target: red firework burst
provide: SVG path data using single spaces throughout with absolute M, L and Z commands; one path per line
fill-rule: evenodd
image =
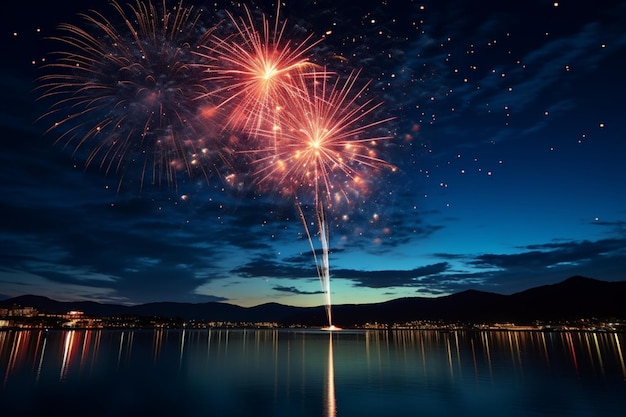
M 199 54 L 207 61 L 205 80 L 209 85 L 219 85 L 210 93 L 221 95 L 220 106 L 228 114 L 225 126 L 241 130 L 258 129 L 266 119 L 274 114 L 274 108 L 288 96 L 302 93 L 295 89 L 292 79 L 295 75 L 304 73 L 315 66 L 306 55 L 320 40 L 314 41 L 311 33 L 298 43 L 285 38 L 286 22 L 279 23 L 279 8 L 277 8 L 276 18 L 273 27 L 264 14 L 261 19 L 261 28 L 257 27 L 249 9 L 245 7 L 246 18 L 238 18 L 228 12 L 235 34 L 224 37 L 212 36 L 210 40 Z
M 381 104 L 368 99 L 363 101 L 369 82 L 355 90 L 359 72 L 353 72 L 344 81 L 337 77 L 331 78 L 326 71 L 293 78 L 294 89 L 305 94 L 290 96 L 276 111 L 273 117 L 278 123 L 271 125 L 266 124 L 250 133 L 265 141 L 260 150 L 251 151 L 256 158 L 252 163 L 258 166 L 257 173 L 260 183 L 278 184 L 283 191 L 299 195 L 312 191 L 317 202 L 323 200 L 325 205 L 344 200 L 349 201 L 350 190 L 360 192 L 365 185 L 365 178 L 374 170 L 393 167 L 378 155 L 377 148 L 380 142 L 391 138 L 391 136 L 375 134 L 392 118 L 368 121 L 373 113 Z M 264 146 L 269 139 L 274 143 L 275 147 Z

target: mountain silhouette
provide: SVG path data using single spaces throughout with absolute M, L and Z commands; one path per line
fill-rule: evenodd
M 520 324 L 542 321 L 562 321 L 595 318 L 599 319 L 626 318 L 626 281 L 608 282 L 579 276 L 575 276 L 556 284 L 540 286 L 509 295 L 472 290 L 435 298 L 415 297 L 401 298 L 381 303 L 336 305 L 332 307 L 333 323 L 341 327 L 359 326 L 368 323 L 390 324 L 410 322 L 419 320 L 473 323 L 514 322 Z M 22 306 L 35 308 L 41 312 L 51 314 L 63 314 L 73 310 L 83 311 L 86 315 L 103 317 L 122 316 L 177 318 L 184 320 L 246 322 L 276 322 L 283 325 L 323 326 L 328 324 L 324 307 L 297 307 L 271 303 L 250 307 L 243 307 L 220 302 L 192 303 L 158 302 L 130 306 L 83 301 L 75 302 L 62 302 L 35 295 L 25 295 L 0 301 L 0 307 Z

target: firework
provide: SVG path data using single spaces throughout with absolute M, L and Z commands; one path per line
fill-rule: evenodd
M 42 117 L 53 121 L 49 130 L 58 133 L 58 141 L 77 152 L 86 151 L 85 166 L 96 163 L 106 171 L 136 174 L 138 168 L 141 185 L 147 177 L 155 184 L 164 179 L 175 184 L 179 172 L 206 174 L 208 165 L 216 172 L 215 164 L 238 166 L 236 162 L 228 162 L 224 155 L 250 155 L 258 184 L 279 187 L 282 193 L 293 197 L 313 254 L 322 289 L 330 330 L 332 326 L 330 289 L 329 246 L 330 241 L 328 212 L 342 201 L 350 203 L 353 196 L 363 199 L 367 191 L 368 177 L 375 171 L 392 166 L 377 154 L 379 143 L 391 137 L 380 133 L 388 119 L 375 119 L 375 113 L 381 104 L 367 98 L 369 83 L 357 88 L 358 71 L 343 78 L 309 61 L 307 56 L 318 42 L 309 35 L 298 43 L 286 36 L 286 22 L 280 23 L 278 5 L 274 25 L 262 14 L 260 28 L 255 22 L 249 9 L 245 7 L 245 17 L 238 18 L 227 12 L 226 33 L 216 34 L 216 27 L 204 28 L 200 22 L 200 13 L 179 3 L 169 11 L 164 0 L 160 9 L 148 0 L 135 0 L 127 12 L 115 0 L 111 3 L 120 24 L 115 24 L 96 10 L 81 15 L 86 27 L 64 24 L 60 26 L 61 35 L 53 38 L 64 46 L 55 55 L 55 61 L 43 67 L 50 72 L 40 77 L 42 97 L 53 101 L 50 111 Z M 308 222 L 309 210 L 313 211 L 322 251 L 318 256 Z M 229 143 L 218 140 L 225 131 L 229 134 Z M 234 169 L 225 180 L 230 182 L 239 173 Z M 239 142 L 239 133 L 248 140 Z
M 54 55 L 52 62 L 43 67 L 48 72 L 39 78 L 42 98 L 54 100 L 50 110 L 43 118 L 52 120 L 49 130 L 58 134 L 58 141 L 76 152 L 85 151 L 85 167 L 96 163 L 107 172 L 112 171 L 126 175 L 131 167 L 140 169 L 140 183 L 147 179 L 156 184 L 165 179 L 172 185 L 180 171 L 190 173 L 203 169 L 198 159 L 213 152 L 204 125 L 208 118 L 198 116 L 211 108 L 210 96 L 203 84 L 199 83 L 201 70 L 194 65 L 200 58 L 193 52 L 197 45 L 205 43 L 211 32 L 199 24 L 200 13 L 189 7 L 183 7 L 182 2 L 168 11 L 164 0 L 160 9 L 150 1 L 137 0 L 127 11 L 114 0 L 111 4 L 117 17 L 114 22 L 95 10 L 82 15 L 84 26 L 65 24 L 59 26 L 60 35 L 53 38 L 63 46 Z
M 313 253 L 324 297 L 329 326 L 332 326 L 329 261 L 329 224 L 326 212 L 342 201 L 350 202 L 350 194 L 365 192 L 365 178 L 374 170 L 392 166 L 378 156 L 376 149 L 379 142 L 392 137 L 373 133 L 390 119 L 367 121 L 380 105 L 370 100 L 361 101 L 367 92 L 368 82 L 359 89 L 355 88 L 359 73 L 354 71 L 343 82 L 338 76 L 332 81 L 327 72 L 323 71 L 293 78 L 294 89 L 305 94 L 291 95 L 276 112 L 274 119 L 279 123 L 266 127 L 261 127 L 249 132 L 261 140 L 272 139 L 275 144 L 270 153 L 264 145 L 252 152 L 255 157 L 252 163 L 258 166 L 256 173 L 259 183 L 278 184 L 282 192 L 293 194 Z M 321 254 L 318 258 L 300 197 L 312 194 L 318 235 L 322 246 Z
M 287 190 L 297 191 L 306 188 L 312 189 L 315 196 L 323 195 L 328 202 L 350 200 L 348 189 L 359 188 L 366 170 L 391 166 L 376 154 L 377 145 L 382 140 L 391 139 L 386 135 L 372 135 L 372 131 L 391 120 L 390 118 L 367 122 L 369 116 L 383 103 L 375 103 L 371 100 L 359 102 L 365 95 L 369 82 L 356 91 L 355 87 L 359 73 L 353 71 L 344 81 L 337 77 L 331 79 L 325 70 L 320 73 L 313 72 L 306 77 L 296 77 L 294 89 L 307 94 L 291 97 L 280 106 L 271 119 L 278 123 L 252 130 L 250 134 L 259 138 L 276 138 L 277 148 L 257 161 L 262 164 L 257 172 L 262 183 L 268 180 L 283 185 L 288 184 Z
M 268 118 L 273 116 L 275 109 L 286 97 L 301 93 L 292 81 L 295 74 L 300 75 L 315 67 L 306 56 L 319 41 L 314 41 L 311 33 L 298 43 L 284 37 L 287 22 L 279 23 L 279 5 L 273 26 L 264 14 L 261 18 L 261 25 L 256 24 L 249 9 L 245 7 L 245 18 L 237 17 L 227 12 L 234 34 L 222 37 L 213 35 L 199 54 L 207 63 L 204 81 L 208 84 L 216 86 L 211 93 L 221 95 L 220 107 L 226 109 L 228 116 L 225 126 L 239 131 L 259 128 Z

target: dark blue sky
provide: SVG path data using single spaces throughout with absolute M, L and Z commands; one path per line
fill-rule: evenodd
M 372 118 L 394 117 L 386 126 L 393 138 L 385 142 L 380 155 L 398 168 L 369 178 L 371 194 L 351 206 L 335 206 L 331 212 L 330 249 L 331 290 L 334 304 L 376 302 L 400 297 L 444 295 L 472 288 L 506 294 L 580 275 L 611 281 L 625 280 L 626 264 L 625 119 L 626 3 L 616 1 L 591 3 L 534 1 L 390 1 L 344 2 L 322 0 L 285 2 L 280 12 L 295 34 L 312 33 L 323 41 L 311 51 L 311 60 L 328 60 L 343 69 L 361 69 L 360 79 L 371 80 L 368 95 L 384 104 Z M 241 194 L 217 177 L 181 179 L 175 187 L 140 185 L 129 171 L 119 192 L 120 175 L 86 165 L 81 154 L 54 144 L 55 134 L 44 134 L 47 126 L 34 120 L 47 110 L 45 101 L 37 101 L 36 80 L 51 46 L 44 38 L 55 34 L 59 22 L 80 23 L 75 14 L 88 9 L 81 1 L 41 6 L 17 5 L 16 13 L 4 15 L 0 42 L 2 46 L 0 128 L 2 147 L 0 154 L 0 298 L 34 293 L 62 300 L 138 303 L 154 301 L 223 301 L 246 306 L 272 302 L 295 305 L 319 305 L 323 302 L 310 248 L 292 200 L 265 190 Z M 242 12 L 232 5 L 211 3 L 202 16 L 207 28 L 217 23 L 216 11 Z M 89 7 L 115 17 L 106 1 L 92 1 Z M 273 17 L 275 5 L 258 3 L 260 9 Z M 192 0 L 184 4 L 206 5 Z

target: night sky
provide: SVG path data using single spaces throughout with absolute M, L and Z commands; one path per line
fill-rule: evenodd
M 331 294 L 333 304 L 378 302 L 403 297 L 445 295 L 471 289 L 507 294 L 581 275 L 608 281 L 624 281 L 626 269 L 626 104 L 626 2 L 535 1 L 290 1 L 281 4 L 280 20 L 287 19 L 286 39 L 301 39 L 310 34 L 321 41 L 310 51 L 309 59 L 344 72 L 360 69 L 359 80 L 370 81 L 366 97 L 383 104 L 370 115 L 372 121 L 393 118 L 383 126 L 391 138 L 378 145 L 378 155 L 397 169 L 382 170 L 367 178 L 368 194 L 329 209 Z M 96 164 L 86 165 L 85 154 L 55 143 L 57 131 L 46 133 L 46 121 L 37 121 L 51 103 L 38 99 L 37 79 L 48 70 L 41 66 L 56 46 L 46 38 L 57 34 L 58 23 L 83 23 L 76 15 L 93 8 L 115 21 L 116 15 L 106 1 L 56 1 L 42 6 L 18 1 L 2 18 L 0 43 L 2 47 L 0 129 L 0 299 L 31 293 L 63 301 L 78 300 L 132 304 L 159 301 L 192 302 L 221 301 L 249 307 L 268 302 L 302 306 L 322 305 L 323 299 L 312 253 L 293 199 L 267 187 L 238 189 L 211 168 L 207 177 L 179 175 L 175 183 L 141 183 L 134 170 L 107 173 Z M 231 3 L 186 1 L 203 10 L 200 26 L 213 27 L 227 10 L 239 16 L 243 9 Z M 249 3 L 251 9 L 275 18 L 275 3 Z M 230 166 L 231 171 L 249 172 L 249 166 Z

